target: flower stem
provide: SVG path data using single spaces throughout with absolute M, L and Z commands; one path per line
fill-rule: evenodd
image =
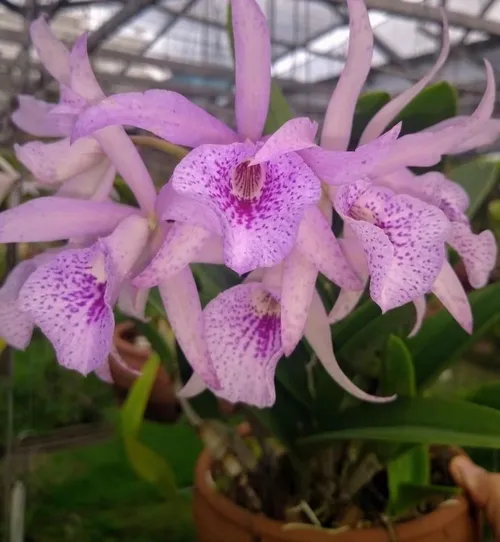
M 136 135 L 131 137 L 132 141 L 137 145 L 150 147 L 159 150 L 176 158 L 180 160 L 186 156 L 190 152 L 186 148 L 176 145 L 164 140 L 151 136 Z

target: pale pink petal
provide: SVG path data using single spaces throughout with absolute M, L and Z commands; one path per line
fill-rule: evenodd
M 492 232 L 488 230 L 484 231 L 479 234 L 474 234 L 471 230 L 469 225 L 456 222 L 452 224 L 448 242 L 459 255 L 465 266 L 469 283 L 474 288 L 482 288 L 488 283 L 489 277 L 495 266 L 497 254 L 497 247 L 495 238 Z
M 179 273 L 160 282 L 159 289 L 167 317 L 178 343 L 190 365 L 212 391 L 216 391 L 220 386 L 207 345 L 203 315 L 195 281 L 189 267 L 185 266 Z
M 356 181 L 370 174 L 377 164 L 384 161 L 387 156 L 392 156 L 392 148 L 399 135 L 401 128 L 401 122 L 390 130 L 372 142 L 358 148 L 354 151 L 345 152 L 329 151 L 319 148 L 302 149 L 299 154 L 322 181 L 330 185 L 340 185 Z
M 70 89 L 89 102 L 101 101 L 105 96 L 96 79 L 90 64 L 87 52 L 87 34 L 82 34 L 75 42 L 71 51 L 70 58 Z
M 406 195 L 394 194 L 387 188 L 372 186 L 362 181 L 340 188 L 337 193 L 336 209 L 363 245 L 367 257 L 370 274 L 370 296 L 385 311 L 407 303 L 429 291 L 442 266 L 445 255 L 444 244 L 449 231 L 449 222 L 444 214 L 438 208 Z
M 68 137 L 55 142 L 47 143 L 36 141 L 14 146 L 17 158 L 33 175 L 37 182 L 46 185 L 56 185 L 102 162 L 104 156 L 98 143 L 92 138 L 81 139 L 71 146 Z
M 353 311 L 363 296 L 364 290 L 353 290 L 341 289 L 332 309 L 328 315 L 329 323 L 333 324 L 343 319 Z
M 135 208 L 115 203 L 99 202 L 58 197 L 40 197 L 0 213 L 0 243 L 56 241 L 84 235 L 96 236 L 108 234 L 125 218 L 138 212 Z
M 111 235 L 100 240 L 89 248 L 62 251 L 47 263 L 37 268 L 29 277 L 22 288 L 19 297 L 20 308 L 29 314 L 54 346 L 59 364 L 85 374 L 94 370 L 105 362 L 111 350 L 114 321 L 112 308 L 120 282 L 127 276 L 142 250 L 148 234 L 148 225 L 145 219 L 133 216 L 124 220 Z
M 323 274 L 330 280 L 343 288 L 354 290 L 362 290 L 362 284 L 355 272 L 351 267 L 345 257 L 340 246 L 331 229 L 318 207 L 310 206 L 305 210 L 304 217 L 300 224 L 296 244 L 297 248 L 317 270 Z
M 495 103 L 496 89 L 494 74 L 490 63 L 485 60 L 487 82 L 485 92 L 480 102 L 471 116 L 459 127 L 452 125 L 435 132 L 423 132 L 405 135 L 393 143 L 389 153 L 374 166 L 373 174 L 380 175 L 405 166 L 414 166 L 427 167 L 436 164 L 443 155 L 454 151 L 457 147 L 477 133 L 489 119 L 493 112 Z
M 91 199 L 95 201 L 105 201 L 108 197 L 112 189 L 114 180 L 116 176 L 116 170 L 105 157 L 98 163 L 89 169 L 70 178 L 63 183 L 56 193 L 57 196 L 87 199 Z
M 120 291 L 117 304 L 119 310 L 124 314 L 142 321 L 146 320 L 145 315 L 145 311 L 149 293 L 149 288 L 137 288 L 129 281 L 124 281 L 120 288 Z
M 404 91 L 380 109 L 370 121 L 364 130 L 360 140 L 360 144 L 366 143 L 378 137 L 391 122 L 413 98 L 417 96 L 431 81 L 443 66 L 448 56 L 450 47 L 448 24 L 444 10 L 442 11 L 443 25 L 442 34 L 443 39 L 440 53 L 435 63 L 429 71 L 416 83 L 411 87 Z
M 205 307 L 204 314 L 207 341 L 212 360 L 222 388 L 216 391 L 217 395 L 232 402 L 242 402 L 261 407 L 271 406 L 275 400 L 274 377 L 276 365 L 282 354 L 280 326 L 280 302 L 266 289 L 258 283 L 249 283 L 234 287 L 221 293 Z
M 109 384 L 113 383 L 113 379 L 110 368 L 108 360 L 106 360 L 94 370 L 94 374 L 102 381 Z
M 290 356 L 303 336 L 306 321 L 318 273 L 316 267 L 295 248 L 284 260 L 281 293 L 281 339 L 283 351 L 286 356 Z
M 441 270 L 432 287 L 432 291 L 454 318 L 467 333 L 472 333 L 473 319 L 471 309 L 467 295 L 458 277 L 449 263 L 445 261 Z
M 200 394 L 206 390 L 207 386 L 199 375 L 194 371 L 189 379 L 178 392 L 177 390 L 177 396 L 182 398 L 187 399 L 191 398 Z
M 329 103 L 325 117 L 321 140 L 321 146 L 327 149 L 343 151 L 347 149 L 350 138 L 355 108 L 360 93 L 365 83 L 371 67 L 373 48 L 373 34 L 364 0 L 348 0 L 349 20 L 349 45 L 345 64 Z
M 233 130 L 211 115 L 179 94 L 171 91 L 159 90 L 150 90 L 143 93 L 125 93 L 111 96 L 88 108 L 81 114 L 76 122 L 72 135 L 74 140 L 91 134 L 107 126 L 120 125 L 128 125 L 137 127 L 151 132 L 159 137 L 175 144 L 196 147 L 204 143 L 220 144 L 231 143 L 237 140 L 237 136 Z
M 416 318 L 415 323 L 413 327 L 408 336 L 409 338 L 413 337 L 417 334 L 421 327 L 423 323 L 425 317 L 427 306 L 425 296 L 421 296 L 413 301 L 416 313 Z
M 235 55 L 235 105 L 236 121 L 239 134 L 254 141 L 260 139 L 268 111 L 271 79 L 271 52 L 270 35 L 265 16 L 255 0 L 231 0 L 231 8 Z
M 179 272 L 187 265 L 195 261 L 198 254 L 212 234 L 206 230 L 186 223 L 175 223 L 168 232 L 163 243 L 160 248 L 146 268 L 138 275 L 133 280 L 133 284 L 138 287 L 153 287 L 163 280 Z
M 334 354 L 330 326 L 327 315 L 320 297 L 317 292 L 314 292 L 308 317 L 305 330 L 305 337 L 321 363 L 334 381 L 346 391 L 361 400 L 377 403 L 384 403 L 392 400 L 396 397 L 379 397 L 368 394 L 359 388 L 344 374 L 337 361 Z
M 318 126 L 316 122 L 312 122 L 307 118 L 302 117 L 289 120 L 284 124 L 266 140 L 263 146 L 258 149 L 250 165 L 255 165 L 278 157 L 283 154 L 304 149 L 315 146 L 314 141 Z
M 65 45 L 54 36 L 43 15 L 42 15 L 30 25 L 30 32 L 31 40 L 45 69 L 60 83 L 68 85 L 70 77 L 70 70 L 69 66 L 70 60 L 70 54 Z
M 318 202 L 320 195 L 320 182 L 295 152 L 256 166 L 248 166 L 246 161 L 254 155 L 254 146 L 248 143 L 236 143 L 228 146 L 201 146 L 189 153 L 176 168 L 172 177 L 172 187 L 180 194 L 196 200 L 211 210 L 218 216 L 224 239 L 225 264 L 241 275 L 257 267 L 269 267 L 281 261 L 292 248 L 304 210 L 307 206 Z
M 194 257 L 193 263 L 216 264 L 220 265 L 224 263 L 224 255 L 222 238 L 218 235 L 212 233 L 199 250 Z
M 17 349 L 24 350 L 30 341 L 33 329 L 33 324 L 32 320 L 28 314 L 20 310 L 18 301 L 18 297 L 20 290 L 28 278 L 36 268 L 36 266 L 33 260 L 25 260 L 18 264 L 14 268 L 9 274 L 0 290 L 0 335 L 5 341 L 9 345 Z
M 62 124 L 59 117 L 48 115 L 55 105 L 37 99 L 28 95 L 19 95 L 17 98 L 20 106 L 13 112 L 11 118 L 13 123 L 21 130 L 37 137 L 64 137 L 69 135 L 71 127 L 68 123 Z

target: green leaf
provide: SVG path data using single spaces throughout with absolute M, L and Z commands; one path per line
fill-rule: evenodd
M 402 121 L 402 135 L 419 132 L 437 123 L 457 115 L 457 92 L 448 82 L 438 82 L 427 87 L 416 96 L 400 113 L 393 121 L 392 126 Z
M 414 368 L 410 352 L 402 339 L 391 334 L 388 341 L 383 362 L 383 369 L 380 381 L 380 393 L 383 395 L 389 395 L 396 394 L 400 397 L 411 397 L 415 396 L 416 392 Z
M 487 331 L 500 320 L 500 284 L 496 283 L 469 294 L 469 299 L 472 309 L 474 321 L 474 333 L 470 336 L 461 328 L 447 311 L 443 310 L 425 320 L 423 325 L 416 337 L 408 340 L 408 347 L 413 357 L 417 387 L 420 390 L 431 385 L 452 362 L 458 359 Z
M 398 517 L 414 508 L 420 504 L 424 503 L 437 498 L 443 498 L 447 499 L 455 497 L 461 494 L 461 490 L 455 487 L 441 486 L 422 484 L 405 483 L 400 488 L 398 506 L 390 512 L 392 517 Z
M 124 438 L 137 436 L 139 432 L 142 422 L 144 413 L 160 364 L 159 358 L 157 354 L 153 354 L 147 361 L 144 366 L 140 376 L 134 382 L 121 409 L 121 426 L 122 434 Z
M 140 442 L 133 436 L 127 436 L 123 439 L 125 451 L 131 466 L 137 476 L 157 487 L 165 498 L 171 499 L 176 497 L 177 490 L 174 473 L 169 464 L 156 452 Z
M 379 110 L 390 101 L 390 96 L 387 92 L 375 91 L 362 94 L 359 98 L 357 102 L 353 119 L 353 124 L 349 146 L 350 150 L 356 148 L 363 132 L 368 123 Z
M 293 118 L 293 114 L 277 82 L 272 80 L 271 84 L 270 95 L 269 108 L 263 132 L 266 134 L 270 134 L 274 132 L 290 119 Z
M 336 441 L 353 439 L 422 444 L 436 444 L 491 448 L 500 448 L 500 412 L 490 408 L 458 400 L 449 400 L 430 397 L 416 397 L 414 398 L 402 398 L 390 403 L 378 405 L 366 404 L 350 409 L 331 419 L 330 424 L 331 430 L 300 439 L 298 445 L 302 447 L 321 447 L 330 445 Z
M 478 388 L 466 394 L 465 399 L 473 403 L 489 407 L 500 411 L 500 382 L 494 382 L 492 383 L 485 384 Z
M 447 173 L 447 177 L 461 185 L 469 195 L 470 203 L 467 212 L 468 218 L 473 218 L 488 195 L 498 182 L 498 173 L 496 164 L 482 159 L 478 159 L 450 169 Z

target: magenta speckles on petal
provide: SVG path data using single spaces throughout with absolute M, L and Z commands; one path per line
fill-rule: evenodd
M 277 157 L 259 166 L 248 166 L 246 161 L 253 157 L 257 147 L 250 143 L 236 143 L 227 146 L 205 145 L 193 150 L 175 169 L 172 179 L 172 186 L 178 193 L 196 200 L 210 209 L 217 215 L 224 238 L 225 264 L 241 274 L 258 267 L 270 267 L 280 261 L 291 251 L 305 207 L 318 202 L 320 197 L 320 182 L 296 152 Z
M 69 250 L 63 252 L 48 263 L 40 267 L 29 277 L 19 295 L 20 308 L 30 314 L 34 321 L 54 345 L 59 364 L 85 374 L 94 370 L 103 363 L 110 351 L 114 322 L 107 279 L 109 271 L 105 254 L 95 245 L 89 249 Z
M 425 294 L 429 291 L 443 264 L 445 256 L 444 244 L 449 231 L 449 222 L 443 212 L 436 207 L 409 196 L 396 194 L 385 188 L 372 186 L 367 183 L 356 183 L 339 189 L 336 199 L 336 208 L 362 244 L 367 257 L 371 280 L 370 287 L 370 295 L 384 311 L 399 306 Z
M 282 354 L 280 323 L 280 302 L 266 289 L 259 283 L 249 283 L 234 287 L 222 293 L 209 303 L 204 311 L 205 328 L 208 347 L 221 387 L 216 394 L 232 402 L 243 402 L 261 407 L 271 406 L 275 401 L 274 376 L 276 365 Z

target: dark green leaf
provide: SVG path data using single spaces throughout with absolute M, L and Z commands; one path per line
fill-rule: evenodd
M 410 352 L 401 338 L 391 335 L 388 340 L 383 362 L 383 368 L 380 380 L 380 391 L 381 395 L 391 395 L 396 394 L 400 397 L 411 397 L 415 396 L 416 392 L 414 368 Z
M 447 367 L 467 351 L 477 340 L 481 336 L 497 322 L 500 321 L 500 284 L 496 283 L 488 286 L 469 295 L 474 319 L 474 333 L 470 335 L 463 331 L 453 318 L 447 311 L 443 310 L 425 320 L 421 330 L 416 336 L 408 341 L 408 346 L 414 361 L 417 389 L 423 389 L 432 384 Z
M 500 448 L 500 411 L 458 400 L 448 400 L 429 397 L 416 397 L 414 398 L 401 398 L 391 403 L 378 405 L 366 404 L 345 411 L 330 420 L 330 430 L 300 439 L 298 445 L 303 446 L 326 446 L 340 440 L 349 440 L 353 439 L 422 444 L 436 444 L 491 448 Z
M 470 392 L 466 395 L 465 399 L 476 404 L 477 404 L 500 410 L 500 382 L 495 382 L 486 384 Z
M 160 363 L 158 356 L 154 353 L 145 363 L 140 376 L 136 380 L 132 386 L 122 407 L 121 412 L 121 426 L 122 434 L 125 438 L 130 437 L 135 437 L 138 435 L 147 403 L 149 399 L 150 393 L 155 380 Z
M 421 131 L 437 123 L 457 115 L 457 94 L 455 89 L 447 82 L 438 82 L 429 86 L 422 91 L 405 107 L 391 124 L 393 126 L 402 120 L 402 135 Z
M 277 82 L 273 80 L 271 84 L 269 108 L 264 128 L 264 134 L 270 134 L 274 132 L 290 119 L 293 118 L 293 114 Z
M 448 177 L 462 186 L 468 194 L 470 199 L 470 204 L 467 210 L 468 218 L 473 218 L 490 192 L 498 182 L 498 172 L 495 163 L 486 161 L 482 159 L 478 159 L 453 168 L 446 172 Z

